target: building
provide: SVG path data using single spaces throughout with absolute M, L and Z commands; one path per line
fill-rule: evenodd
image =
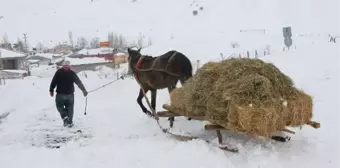
M 57 54 L 68 54 L 72 52 L 73 47 L 70 45 L 64 44 L 60 44 L 54 47 L 52 47 L 54 48 L 47 51 L 50 52 Z
M 30 62 L 39 62 L 40 65 L 48 65 L 54 62 L 54 60 L 61 58 L 64 55 L 62 54 L 45 53 L 36 53 L 36 54 L 28 56 L 27 59 Z
M 120 50 L 107 47 L 100 47 L 102 48 L 90 49 L 83 49 L 74 54 L 73 54 L 68 57 L 73 58 L 101 58 L 104 60 L 113 61 L 117 63 L 126 63 L 127 61 L 127 52 L 124 50 Z
M 106 60 L 113 60 L 114 49 L 113 48 L 105 47 L 100 47 L 102 48 L 90 49 L 83 49 L 74 54 L 73 54 L 68 57 L 75 58 L 102 58 Z
M 127 63 L 128 55 L 124 53 L 117 53 L 115 54 L 114 55 L 114 62 L 117 64 Z
M 25 57 L 26 59 L 27 55 L 23 53 L 9 50 L 1 48 L 0 49 L 0 69 L 15 70 L 24 69 Z

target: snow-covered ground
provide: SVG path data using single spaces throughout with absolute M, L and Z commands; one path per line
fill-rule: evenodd
M 82 168 L 105 167 L 132 168 L 137 167 L 156 168 L 161 167 L 210 168 L 299 168 L 303 167 L 316 168 L 324 167 L 331 168 L 339 168 L 339 43 L 328 43 L 329 35 L 339 36 L 339 0 L 269 0 L 147 0 L 87 0 L 27 0 L 0 0 L 0 35 L 7 34 L 10 41 L 15 42 L 23 33 L 27 33 L 30 46 L 40 42 L 49 47 L 67 39 L 70 30 L 76 43 L 78 37 L 83 36 L 89 40 L 94 37 L 99 37 L 101 41 L 106 41 L 108 32 L 121 34 L 129 40 L 135 40 L 138 35 L 145 36 L 145 42 L 151 39 L 152 45 L 142 49 L 142 54 L 159 55 L 174 49 L 188 56 L 196 68 L 196 61 L 200 59 L 200 65 L 211 60 L 218 60 L 232 56 L 249 56 L 254 58 L 257 50 L 259 58 L 272 62 L 284 72 L 293 78 L 297 86 L 313 96 L 314 100 L 314 120 L 321 123 L 321 129 L 314 129 L 308 126 L 298 129 L 294 129 L 296 133 L 288 143 L 282 143 L 265 140 L 258 140 L 224 131 L 224 141 L 240 148 L 240 153 L 229 153 L 209 145 L 202 140 L 195 140 L 187 142 L 180 142 L 162 133 L 155 122 L 144 115 L 136 101 L 139 89 L 137 83 L 131 78 L 126 78 L 89 94 L 88 98 L 87 115 L 83 115 L 85 107 L 85 99 L 78 88 L 75 94 L 75 127 L 67 130 L 61 126 L 62 122 L 55 107 L 54 100 L 48 93 L 50 81 L 57 67 L 44 65 L 31 69 L 32 76 L 23 79 L 7 80 L 5 85 L 0 85 L 0 167 L 11 168 L 25 168 L 29 167 L 40 168 Z M 113 70 L 100 66 L 97 71 L 88 71 L 77 73 L 89 91 L 117 79 L 117 73 L 123 74 L 127 72 L 127 64 L 122 64 L 120 70 Z M 177 118 L 174 127 L 171 131 L 185 133 L 216 140 L 214 132 L 203 132 L 203 124 L 198 121 L 188 121 L 184 118 Z M 293 43 L 291 50 L 283 52 L 284 42 L 281 29 L 285 26 L 291 26 Z M 158 92 L 157 103 L 157 110 L 162 110 L 161 105 L 169 102 L 169 96 L 166 89 Z M 161 119 L 161 125 L 168 127 L 168 119 Z M 10 113 L 4 120 L 2 115 Z M 198 11 L 198 15 L 193 15 L 194 10 Z M 234 49 L 231 44 L 239 44 Z M 79 129 L 83 133 L 73 133 Z M 48 148 L 52 146 L 59 146 L 59 148 Z
M 284 168 L 288 167 L 293 168 L 307 167 L 312 168 L 326 167 L 333 168 L 339 167 L 339 48 L 338 44 L 328 43 L 324 40 L 314 38 L 310 41 L 304 41 L 295 49 L 285 52 L 277 50 L 270 55 L 260 58 L 272 62 L 285 73 L 292 77 L 297 86 L 313 96 L 314 100 L 314 120 L 321 122 L 321 129 L 316 129 L 306 126 L 301 129 L 294 129 L 296 133 L 289 142 L 283 143 L 266 140 L 259 140 L 227 132 L 223 134 L 224 140 L 241 149 L 238 154 L 223 151 L 206 143 L 202 140 L 196 140 L 185 142 L 180 142 L 167 136 L 160 131 L 155 121 L 145 116 L 140 109 L 136 101 L 139 88 L 137 84 L 133 79 L 127 78 L 89 94 L 88 98 L 87 115 L 84 115 L 85 99 L 78 88 L 76 89 L 75 106 L 75 127 L 70 129 L 62 128 L 60 119 L 54 103 L 54 99 L 49 96 L 48 89 L 54 70 L 48 70 L 44 68 L 36 69 L 34 73 L 46 74 L 43 78 L 31 76 L 21 80 L 8 80 L 5 86 L 0 86 L 0 115 L 10 111 L 9 116 L 0 123 L 0 161 L 1 167 L 11 168 L 32 167 L 36 168 L 55 167 L 73 168 L 102 167 L 118 167 L 122 168 L 143 167 L 154 168 L 163 167 L 187 167 L 204 168 L 208 167 L 221 168 L 229 167 L 246 168 Z M 183 132 L 207 138 L 216 140 L 213 133 L 203 131 L 203 124 L 198 121 L 188 121 L 184 118 L 177 118 L 172 132 Z M 90 75 L 86 78 L 80 73 L 80 77 L 89 91 L 116 79 L 115 77 L 101 78 L 96 75 Z M 157 109 L 161 111 L 161 105 L 169 102 L 168 90 L 162 90 L 158 92 L 157 103 Z M 207 59 L 220 59 L 220 55 L 209 55 Z M 164 127 L 168 127 L 168 121 L 162 118 L 161 123 Z M 71 133 L 79 129 L 83 130 L 82 133 Z M 60 148 L 47 148 L 58 144 Z M 101 68 L 102 72 L 108 72 L 106 68 Z M 127 68 L 124 64 L 121 71 Z

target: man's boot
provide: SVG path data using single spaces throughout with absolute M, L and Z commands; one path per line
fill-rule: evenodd
M 63 118 L 63 126 L 65 127 L 69 125 L 69 118 L 67 116 Z
M 72 125 L 74 125 L 72 121 L 70 121 L 67 126 L 70 128 L 74 126 Z

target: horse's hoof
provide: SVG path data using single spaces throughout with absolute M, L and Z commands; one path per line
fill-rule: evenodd
M 173 126 L 173 121 L 170 121 L 170 128 L 174 127 Z
M 154 116 L 150 111 L 146 111 L 145 114 L 150 117 L 153 118 L 157 119 L 157 116 Z

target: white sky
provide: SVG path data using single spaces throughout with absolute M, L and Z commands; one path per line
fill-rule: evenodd
M 191 11 L 196 8 L 190 6 L 191 0 L 138 0 L 134 3 L 129 0 L 93 0 L 94 2 L 90 0 L 0 0 L 0 16 L 4 16 L 0 21 L 0 36 L 6 33 L 11 41 L 15 41 L 19 37 L 23 37 L 22 33 L 27 33 L 30 45 L 36 45 L 39 41 L 44 43 L 47 46 L 55 45 L 59 42 L 68 41 L 68 31 L 73 31 L 74 41 L 76 41 L 77 36 L 83 35 L 89 40 L 93 37 L 99 37 L 105 41 L 109 31 L 122 33 L 129 38 L 134 38 L 141 32 L 152 39 L 155 42 L 161 42 L 173 36 L 191 36 L 199 34 L 215 34 L 220 31 L 225 31 L 248 28 L 259 28 L 274 29 L 281 32 L 282 26 L 288 25 L 292 26 L 295 33 L 310 32 L 322 32 L 339 33 L 339 0 L 227 0 L 203 0 L 197 1 L 199 5 L 203 6 L 204 10 L 194 17 Z M 206 25 L 210 26 L 207 30 Z

